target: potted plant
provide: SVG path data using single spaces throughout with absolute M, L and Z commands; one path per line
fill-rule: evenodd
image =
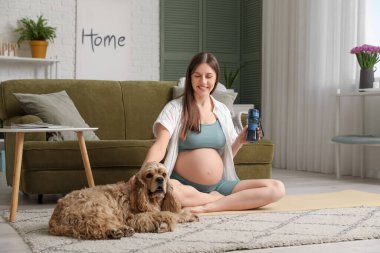
M 30 41 L 30 44 L 32 52 L 32 58 L 46 58 L 46 51 L 49 43 L 48 41 L 52 42 L 56 36 L 56 28 L 47 25 L 47 20 L 41 14 L 37 19 L 37 21 L 27 18 L 23 18 L 17 22 L 19 22 L 19 27 L 15 30 L 19 35 L 17 42 L 18 46 L 25 41 Z
M 376 70 L 375 66 L 379 61 L 380 63 L 380 47 L 364 44 L 364 45 L 356 47 L 355 47 L 351 50 L 351 54 L 355 54 L 358 62 L 361 69 L 360 70 L 359 89 L 373 88 L 374 77 L 374 73 Z
M 236 79 L 239 77 L 240 71 L 243 66 L 238 67 L 236 70 L 228 70 L 226 64 L 223 64 L 223 68 L 224 80 L 225 81 L 224 85 L 225 85 L 227 89 L 232 89 L 233 86 Z

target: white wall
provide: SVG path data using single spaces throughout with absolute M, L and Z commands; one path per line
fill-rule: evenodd
M 26 17 L 34 19 L 42 13 L 47 20 L 50 26 L 57 27 L 57 38 L 50 45 L 47 54 L 47 58 L 58 58 L 60 61 L 59 65 L 58 78 L 66 78 L 70 79 L 75 78 L 76 58 L 76 12 L 77 0 L 0 0 L 0 41 L 16 42 L 18 36 L 14 31 L 17 25 L 17 20 Z M 124 0 L 128 2 L 129 9 L 125 10 L 125 14 L 130 16 L 131 24 L 125 24 L 130 27 L 129 44 L 131 48 L 130 58 L 125 70 L 128 74 L 128 80 L 159 80 L 159 0 Z M 0 62 L 0 81 L 3 80 L 21 78 L 44 78 L 43 68 L 36 68 L 34 64 L 26 63 L 16 63 Z M 30 57 L 30 52 L 29 47 L 26 42 L 19 50 L 18 56 Z M 104 1 L 104 8 L 107 8 L 107 1 Z

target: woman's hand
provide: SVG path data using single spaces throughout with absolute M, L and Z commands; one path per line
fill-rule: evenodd
M 239 144 L 242 145 L 247 143 L 247 140 L 246 140 L 248 129 L 247 131 L 248 127 L 247 124 L 242 130 L 238 136 L 236 140 L 236 142 L 237 140 Z
M 246 138 L 248 130 L 246 129 L 249 127 L 245 126 L 237 137 L 232 145 L 232 150 L 233 156 L 235 156 L 243 144 L 247 143 Z
M 144 164 L 148 162 L 157 161 L 161 161 L 163 160 L 171 137 L 169 131 L 160 123 L 156 125 L 156 129 L 157 135 L 156 139 L 154 143 L 149 149 L 145 159 L 143 163 Z

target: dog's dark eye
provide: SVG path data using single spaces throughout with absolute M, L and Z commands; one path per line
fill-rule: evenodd
M 162 176 L 165 177 L 168 175 L 165 173 L 163 173 Z
M 148 178 L 152 178 L 153 176 L 153 174 L 152 173 L 149 173 L 145 176 Z

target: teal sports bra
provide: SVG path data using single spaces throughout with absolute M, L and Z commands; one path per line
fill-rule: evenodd
M 185 141 L 183 141 L 180 137 L 179 142 L 179 152 L 197 149 L 202 148 L 212 148 L 218 150 L 224 148 L 226 141 L 222 128 L 218 119 L 214 123 L 210 124 L 201 124 L 201 132 L 199 133 L 192 131 L 188 131 Z

